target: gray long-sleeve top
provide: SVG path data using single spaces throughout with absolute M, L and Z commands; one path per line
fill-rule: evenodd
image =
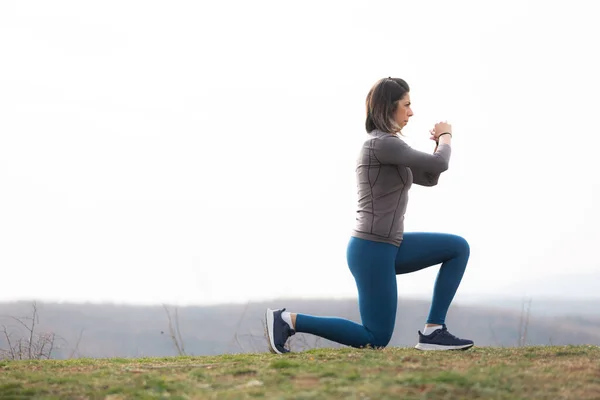
M 413 183 L 424 186 L 435 186 L 438 182 L 440 174 L 448 169 L 451 152 L 451 147 L 446 144 L 440 144 L 435 154 L 429 154 L 413 149 L 405 142 L 396 135 L 375 130 L 369 133 L 369 138 L 364 142 L 357 159 L 356 176 L 357 180 L 358 200 L 356 223 L 351 235 L 359 238 L 401 246 L 404 230 L 404 218 L 408 201 L 408 192 Z

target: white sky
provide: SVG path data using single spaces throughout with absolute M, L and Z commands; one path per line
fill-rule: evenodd
M 451 166 L 436 188 L 412 187 L 405 229 L 450 232 L 465 236 L 472 246 L 471 260 L 457 299 L 470 293 L 496 293 L 507 286 L 562 273 L 582 273 L 600 270 L 596 247 L 600 243 L 597 163 L 599 74 L 597 14 L 588 1 L 306 1 L 302 2 L 262 1 L 5 1 L 0 2 L 0 238 L 1 300 L 26 299 L 181 304 L 255 300 L 283 296 L 355 297 L 355 285 L 346 265 L 346 246 L 355 216 L 354 160 L 364 135 L 364 98 L 371 85 L 382 76 L 395 76 L 408 80 L 415 114 L 405 131 L 409 143 L 420 150 L 432 151 L 427 132 L 436 121 L 448 119 L 455 130 Z M 429 295 L 437 268 L 398 278 L 400 295 Z

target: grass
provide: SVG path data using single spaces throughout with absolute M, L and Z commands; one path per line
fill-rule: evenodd
M 269 353 L 214 356 L 128 359 L 87 359 L 32 361 L 0 361 L 0 399 L 167 399 L 240 399 L 263 398 L 292 399 L 502 399 L 600 399 L 600 346 L 549 346 L 510 348 L 476 348 L 463 352 L 421 352 L 411 348 L 389 348 L 382 350 L 361 350 L 349 348 L 332 350 L 320 349 L 278 356 Z

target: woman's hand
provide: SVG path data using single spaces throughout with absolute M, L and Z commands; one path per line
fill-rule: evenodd
M 435 139 L 433 140 L 437 140 L 441 134 L 445 133 L 449 133 L 452 134 L 452 126 L 448 123 L 446 121 L 442 122 L 437 122 L 431 132 Z
M 450 138 L 452 135 L 452 129 L 451 125 L 446 122 L 440 122 L 435 124 L 433 129 L 429 130 L 430 136 L 430 140 L 433 140 L 436 144 L 434 151 L 434 154 L 438 148 L 440 135 L 446 133 L 450 133 L 450 135 L 444 135 L 443 142 L 446 144 L 450 144 Z
M 432 129 L 429 131 L 430 135 L 430 140 L 432 140 L 436 142 L 437 142 L 437 138 L 435 134 L 435 129 Z

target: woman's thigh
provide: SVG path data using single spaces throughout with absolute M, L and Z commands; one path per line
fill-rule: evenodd
M 462 255 L 466 252 L 468 257 L 469 246 L 466 240 L 460 236 L 452 234 L 443 233 L 421 232 L 406 232 L 403 236 L 403 240 L 397 252 L 395 263 L 395 268 L 396 274 L 404 274 L 417 271 L 432 266 L 440 264 L 453 258 Z

